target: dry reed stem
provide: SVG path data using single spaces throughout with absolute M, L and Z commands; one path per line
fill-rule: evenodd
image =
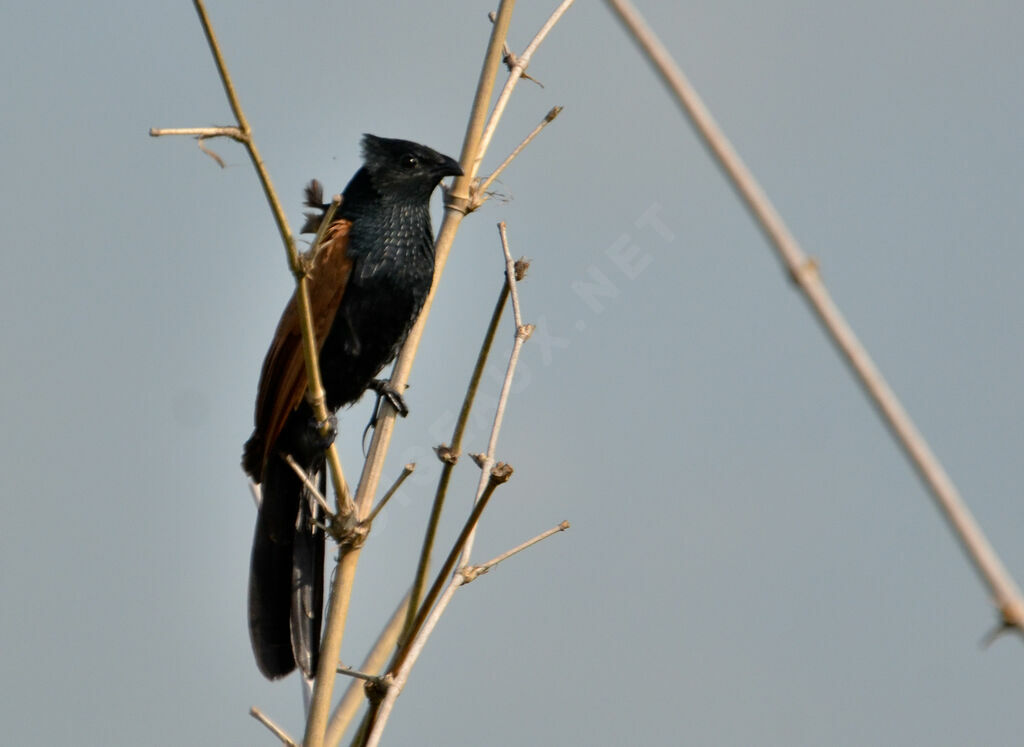
M 386 683 L 386 693 L 381 703 L 375 720 L 366 743 L 367 747 L 375 747 L 378 743 L 389 716 L 399 695 L 407 682 L 412 669 L 436 626 L 457 590 L 462 586 L 471 582 L 504 560 L 553 535 L 569 529 L 569 522 L 563 521 L 558 525 L 485 563 L 481 566 L 464 566 L 456 571 L 442 593 L 416 636 L 411 642 L 407 656 L 391 681 Z
M 797 286 L 803 291 L 818 318 L 857 376 L 907 455 L 930 490 L 980 576 L 991 592 L 1004 625 L 1024 632 L 1024 600 L 1017 585 L 988 541 L 947 473 L 832 300 L 819 274 L 817 264 L 805 254 L 754 177 L 719 127 L 697 93 L 669 53 L 628 0 L 607 0 L 677 99 L 711 152 L 776 250 Z
M 301 747 L 287 733 L 260 710 L 256 707 L 251 707 L 250 714 L 259 721 L 278 738 L 281 742 L 289 747 Z

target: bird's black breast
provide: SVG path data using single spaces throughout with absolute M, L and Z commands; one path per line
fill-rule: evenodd
M 348 255 L 353 259 L 353 268 L 332 326 L 321 350 L 320 361 L 329 408 L 334 409 L 353 402 L 361 396 L 370 382 L 396 355 L 423 305 L 432 281 L 434 266 L 434 249 L 428 209 L 425 205 L 421 208 L 404 206 L 380 207 L 351 216 L 352 224 L 349 235 Z

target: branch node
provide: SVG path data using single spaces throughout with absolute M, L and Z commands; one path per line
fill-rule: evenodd
M 496 485 L 505 483 L 510 479 L 514 471 L 511 465 L 503 462 L 497 462 L 491 470 L 489 481 Z
M 394 676 L 389 672 L 372 680 L 368 680 L 365 686 L 366 695 L 372 707 L 380 703 L 383 699 L 394 682 Z
M 803 263 L 798 266 L 793 267 L 790 272 L 790 278 L 793 283 L 798 286 L 803 287 L 812 276 L 820 276 L 820 267 L 817 260 L 812 257 L 805 257 Z
M 487 457 L 486 454 L 470 452 L 469 456 L 478 467 L 482 468 L 485 466 Z
M 338 543 L 342 554 L 362 547 L 365 543 L 370 529 L 370 521 L 356 521 L 351 517 L 332 522 L 329 528 L 329 532 Z
M 521 282 L 525 277 L 530 267 L 530 261 L 524 257 L 522 257 L 514 262 L 514 272 L 516 281 Z
M 532 324 L 523 324 L 517 328 L 516 337 L 524 341 L 528 340 L 534 331 L 536 326 Z
M 458 452 L 446 444 L 441 444 L 433 448 L 438 458 L 442 463 L 454 466 L 456 465 L 460 456 Z

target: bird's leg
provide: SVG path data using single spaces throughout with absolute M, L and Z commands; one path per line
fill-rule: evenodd
M 326 421 L 327 429 L 326 433 L 322 433 L 323 423 L 314 417 L 310 417 L 302 435 L 302 454 L 312 457 L 322 455 L 335 440 L 337 433 L 337 417 L 331 412 Z

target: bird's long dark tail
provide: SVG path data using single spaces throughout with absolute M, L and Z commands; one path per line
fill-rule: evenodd
M 285 676 L 298 665 L 307 677 L 315 676 L 319 652 L 323 595 L 324 551 L 324 531 L 319 525 L 323 519 L 321 510 L 310 498 L 308 489 L 277 451 L 269 457 L 262 485 L 262 499 L 255 528 L 249 582 L 249 624 L 252 646 L 260 671 L 271 680 Z M 324 493 L 325 473 L 322 459 L 305 460 L 297 458 Z M 284 432 L 278 442 L 278 447 L 286 448 L 291 440 Z
M 321 622 L 323 606 L 325 531 L 320 527 L 324 520 L 323 512 L 318 504 L 313 500 L 305 488 L 299 503 L 299 517 L 296 528 L 292 559 L 292 592 L 290 610 L 292 651 L 296 662 L 307 678 L 313 678 L 316 672 L 321 638 Z M 316 477 L 320 495 L 326 495 L 326 470 L 321 466 Z

